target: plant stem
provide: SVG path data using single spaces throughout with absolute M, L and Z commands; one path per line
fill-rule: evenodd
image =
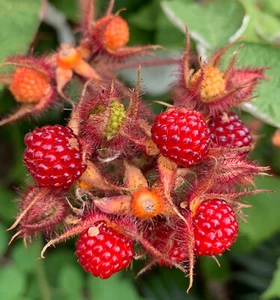
M 40 258 L 39 258 L 36 263 L 36 268 L 34 272 L 37 278 L 39 288 L 41 296 L 40 299 L 45 300 L 50 300 L 52 299 L 51 294 L 51 290 L 47 279 L 43 260 Z M 42 237 L 40 236 L 38 240 L 39 245 L 40 243 L 40 247 L 41 249 L 43 245 L 42 241 Z

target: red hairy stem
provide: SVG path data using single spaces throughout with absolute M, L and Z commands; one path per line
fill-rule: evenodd
M 116 0 L 110 0 L 110 1 L 107 8 L 105 15 L 106 16 L 110 15 L 111 14 L 112 14 L 113 9 L 115 1 Z
M 97 214 L 95 215 L 90 215 L 89 217 L 82 220 L 81 218 L 80 222 L 77 225 L 71 228 L 58 237 L 49 241 L 43 248 L 41 252 L 41 258 L 45 258 L 44 254 L 45 252 L 49 247 L 66 240 L 71 237 L 75 236 L 85 230 L 92 226 L 93 226 L 93 224 L 99 221 L 104 221 L 110 225 L 110 221 L 108 217 L 104 215 Z
M 92 25 L 92 23 L 94 19 L 94 4 L 95 0 L 80 0 L 80 5 L 82 25 L 82 29 L 86 34 L 90 33 Z
M 118 70 L 125 69 L 138 68 L 139 66 L 144 67 L 151 67 L 167 65 L 174 65 L 179 63 L 180 59 L 178 58 L 156 58 L 152 60 L 138 61 L 130 61 L 121 63 L 117 63 L 112 66 L 112 70 Z

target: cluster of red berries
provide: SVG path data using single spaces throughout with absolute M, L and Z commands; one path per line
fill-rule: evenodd
M 189 66 L 190 51 L 188 45 L 179 66 L 181 75 L 175 87 L 173 106 L 155 117 L 144 104 L 140 96 L 140 69 L 136 87 L 130 90 L 112 76 L 116 59 L 128 57 L 156 47 L 126 47 L 129 37 L 128 24 L 118 15 L 113 15 L 111 11 L 94 23 L 89 19 L 91 7 L 83 7 L 83 36 L 77 48 L 63 44 L 55 54 L 43 58 L 21 57 L 6 60 L 18 68 L 11 76 L 9 89 L 21 106 L 19 110 L 0 124 L 4 124 L 29 114 L 37 114 L 54 102 L 57 93 L 74 106 L 67 126 L 49 125 L 36 129 L 25 136 L 26 149 L 24 153 L 23 160 L 34 182 L 21 199 L 21 207 L 15 223 L 11 228 L 20 227 L 14 237 L 21 236 L 27 242 L 39 231 L 44 232 L 50 240 L 42 251 L 42 258 L 48 247 L 78 234 L 76 253 L 79 262 L 87 272 L 105 279 L 127 267 L 137 255 L 149 260 L 141 273 L 156 263 L 162 266 L 176 267 L 189 274 L 191 287 L 195 257 L 219 255 L 231 247 L 238 235 L 237 216 L 242 216 L 240 197 L 251 192 L 247 187 L 252 181 L 254 176 L 264 172 L 267 168 L 257 166 L 247 158 L 252 146 L 252 137 L 248 129 L 231 109 L 250 98 L 254 87 L 264 76 L 264 69 L 235 69 L 234 60 L 224 74 L 219 68 L 218 64 L 227 47 L 219 51 L 195 72 Z M 86 83 L 78 102 L 74 103 L 64 92 L 64 88 L 76 73 Z M 56 238 L 51 238 L 54 231 L 59 232 Z M 187 45 L 191 41 L 187 33 Z

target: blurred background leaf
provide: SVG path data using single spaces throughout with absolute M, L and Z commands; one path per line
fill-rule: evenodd
M 0 257 L 4 254 L 8 246 L 7 247 L 8 243 L 8 234 L 7 234 L 5 226 L 1 223 L 0 224 Z
M 269 299 L 276 298 L 280 298 L 280 259 L 279 257 L 277 264 L 277 268 L 275 271 L 273 275 L 273 278 L 271 283 L 267 290 L 263 293 L 261 298 L 266 300 Z
M 5 299 L 6 300 L 15 300 L 20 299 L 21 295 L 22 297 L 27 283 L 27 278 L 23 272 L 17 268 L 12 264 L 8 264 L 6 265 L 1 267 L 0 272 L 0 282 L 1 298 Z
M 256 178 L 255 182 L 257 187 L 262 189 L 266 189 L 274 191 L 274 193 L 262 193 L 248 197 L 242 201 L 248 204 L 252 204 L 252 207 L 243 212 L 248 215 L 247 219 L 248 223 L 240 222 L 240 227 L 241 235 L 245 235 L 256 245 L 264 241 L 272 236 L 276 233 L 280 231 L 279 213 L 280 209 L 279 195 L 275 192 L 279 189 L 280 179 L 275 177 L 264 177 L 260 178 Z
M 40 17 L 40 10 L 42 6 L 42 2 L 35 0 L 28 0 L 24 1 L 18 0 L 10 1 L 4 0 L 0 0 L 0 39 L 3 46 L 1 47 L 0 52 L 0 59 L 1 61 L 9 56 L 14 55 L 20 55 L 25 54 L 28 52 L 31 45 L 37 32 L 40 22 L 39 15 Z
M 280 64 L 280 50 L 269 45 L 265 45 L 256 43 L 245 42 L 244 46 L 239 51 L 237 57 L 237 66 L 241 68 L 253 68 L 266 67 L 270 68 L 264 72 L 268 79 L 260 83 L 255 90 L 255 96 L 249 104 L 245 103 L 242 107 L 243 109 L 262 121 L 267 123 L 276 127 L 280 127 L 280 98 L 275 95 L 280 95 L 280 76 L 279 72 Z M 233 48 L 228 50 L 228 59 L 223 62 L 225 66 L 228 64 L 229 60 L 234 52 L 241 43 L 237 43 Z
M 89 300 L 109 300 L 113 299 L 120 300 L 124 299 L 124 298 L 132 300 L 143 300 L 143 298 L 139 296 L 131 282 L 124 278 L 122 278 L 122 273 L 118 273 L 113 276 L 107 280 L 103 280 L 99 278 L 95 278 L 91 276 L 87 276 L 87 283 L 89 291 Z
M 163 1 L 162 6 L 163 10 L 172 23 L 176 26 L 183 32 L 185 32 L 185 23 L 188 27 L 192 37 L 200 43 L 207 49 L 216 49 L 228 43 L 230 38 L 240 29 L 245 13 L 244 7 L 238 1 L 224 0 L 216 0 L 201 4 L 202 3 L 187 4 L 178 0 L 173 1 Z

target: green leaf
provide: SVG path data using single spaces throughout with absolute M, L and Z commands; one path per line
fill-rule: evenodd
M 128 45 L 128 46 L 143 45 L 149 44 L 151 40 L 153 37 L 153 32 L 149 31 L 143 30 L 132 24 L 130 25 L 129 23 L 130 39 Z
M 6 231 L 6 227 L 2 224 L 0 222 L 0 258 L 4 254 L 8 246 L 8 235 Z
M 63 268 L 59 274 L 58 279 L 58 285 L 62 292 L 65 298 L 68 298 L 72 296 L 70 295 L 80 295 L 81 297 L 83 286 L 82 269 L 80 269 L 77 263 L 77 266 L 71 265 L 67 265 Z M 80 298 L 79 296 L 77 299 Z
M 0 215 L 1 219 L 5 221 L 10 225 L 12 224 L 11 218 L 13 218 L 17 213 L 16 205 L 14 201 L 17 195 L 6 188 L 4 186 L 0 185 L 0 206 L 1 204 Z
M 116 2 L 115 0 L 114 11 L 117 11 L 124 8 L 129 12 L 134 11 L 140 6 L 143 5 L 144 0 L 133 0 L 135 1 L 127 0 L 117 0 Z M 107 5 L 103 3 L 105 3 L 105 1 L 95 1 L 97 4 L 98 5 L 103 7 L 103 13 L 106 8 L 107 10 Z
M 121 273 L 117 273 L 110 278 L 106 280 L 94 277 L 89 275 L 87 283 L 88 283 L 88 288 L 90 292 L 89 300 L 121 300 L 125 299 L 134 300 L 139 300 L 143 299 L 138 294 L 131 282 L 121 277 Z
M 191 293 L 185 294 L 189 284 L 188 280 L 184 275 L 181 270 L 175 268 L 157 267 L 151 272 L 147 272 L 144 276 L 140 276 L 136 281 L 137 285 L 142 292 L 146 299 L 153 300 L 168 300 L 172 299 L 181 300 L 197 300 L 202 298 L 196 295 L 195 288 L 192 288 Z
M 177 0 L 171 2 L 163 1 L 162 6 L 163 10 L 172 23 L 183 32 L 185 32 L 185 23 L 187 24 L 193 38 L 195 39 L 207 49 L 211 49 L 220 47 L 228 42 L 231 36 L 233 36 L 240 28 L 242 24 L 242 21 L 245 15 L 245 11 L 243 5 L 236 1 L 226 0 L 216 0 L 203 4 L 192 4 L 188 5 Z
M 184 48 L 185 40 L 185 34 L 177 30 L 177 29 L 170 21 L 162 11 L 161 11 L 158 17 L 157 22 L 157 29 L 155 37 L 155 44 L 161 45 L 165 47 L 172 48 L 180 49 Z
M 21 131 L 19 126 L 12 126 L 7 130 L 9 135 L 7 138 L 10 142 L 13 147 L 13 154 L 14 162 L 9 171 L 8 174 L 9 179 L 13 182 L 22 182 L 22 179 L 27 177 L 27 170 L 23 162 L 22 155 L 25 148 L 25 145 L 23 140 L 24 138 Z
M 46 271 L 49 282 L 53 285 L 56 286 L 58 281 L 58 276 L 60 273 L 66 266 L 71 265 L 77 265 L 77 259 L 75 255 L 74 254 L 74 250 L 66 249 L 60 249 L 56 248 L 55 251 L 50 251 L 51 249 L 45 254 L 46 258 L 45 263 Z
M 277 264 L 277 268 L 274 273 L 273 276 L 273 278 L 268 288 L 262 295 L 261 299 L 266 299 L 264 300 L 275 298 L 280 298 L 280 259 L 279 257 Z
M 10 300 L 15 300 L 19 299 L 21 294 L 24 292 L 26 285 L 26 278 L 22 272 L 13 265 L 9 264 L 8 265 L 2 266 L 1 265 L 0 274 L 0 283 L 1 299 Z
M 31 300 L 36 299 L 40 299 L 41 294 L 40 290 L 40 286 L 38 284 L 38 280 L 35 279 L 35 276 L 28 277 L 29 279 L 29 280 L 27 288 L 27 292 L 26 290 L 25 294 L 28 298 L 26 299 Z
M 250 113 L 264 122 L 273 126 L 280 127 L 280 99 L 276 96 L 280 94 L 280 75 L 279 71 L 280 67 L 280 52 L 277 48 L 267 45 L 252 43 L 246 43 L 240 50 L 237 56 L 238 63 L 238 67 L 249 67 L 253 68 L 260 67 L 269 67 L 271 68 L 264 73 L 268 76 L 268 80 L 262 81 L 258 84 L 254 94 L 257 95 L 252 101 L 251 103 L 245 103 L 242 107 L 244 110 Z M 233 54 L 234 50 L 228 51 Z M 236 46 L 237 48 L 240 44 L 238 42 Z
M 247 13 L 250 17 L 246 30 L 244 31 L 244 35 L 246 40 L 252 42 L 263 42 L 265 41 L 269 43 L 274 43 L 280 28 L 280 21 L 275 17 L 260 10 L 260 6 L 258 1 L 254 0 L 240 0 L 243 4 Z M 278 4 L 279 7 L 279 1 Z
M 199 260 L 203 276 L 208 280 L 218 280 L 223 282 L 227 280 L 229 276 L 230 272 L 230 267 L 229 262 L 226 258 L 225 256 L 221 256 L 217 258 L 219 262 L 220 266 L 217 263 L 212 257 L 201 257 Z
M 275 127 L 266 124 L 262 124 L 264 125 L 257 132 L 258 136 L 262 136 L 263 137 L 259 139 L 250 155 L 250 159 L 257 160 L 259 165 L 267 165 L 271 166 L 275 168 L 277 163 L 279 163 L 277 167 L 280 171 L 280 156 L 279 159 L 274 155 L 279 152 L 279 148 L 273 147 L 272 143 L 272 139 L 273 135 L 275 132 Z
M 279 195 L 276 193 L 262 193 L 252 196 L 246 197 L 246 203 L 252 204 L 252 208 L 247 209 L 245 213 L 249 216 L 247 217 L 248 225 L 240 221 L 240 235 L 246 235 L 253 243 L 257 244 L 262 242 L 272 236 L 280 230 L 280 226 L 279 217 L 280 206 Z M 257 187 L 260 189 L 277 190 L 279 189 L 280 181 L 279 177 L 263 177 L 261 178 L 257 178 L 255 182 Z
M 151 1 L 151 2 L 147 4 L 142 6 L 140 10 L 139 10 L 128 18 L 128 21 L 139 28 L 146 30 L 152 30 L 156 29 L 157 20 L 158 14 L 160 11 L 160 7 L 157 1 Z
M 0 102 L 1 100 L 0 111 L 1 117 L 6 114 L 7 114 L 13 110 L 11 109 L 15 109 L 16 105 L 16 101 L 8 90 L 9 89 L 4 89 L 5 86 L 2 84 L 0 84 Z M 0 68 L 1 72 L 3 71 Z M 2 62 L 1 60 L 0 62 Z
M 78 1 L 74 0 L 51 0 L 50 2 L 66 16 L 69 20 L 74 21 L 79 21 L 79 5 Z
M 255 243 L 248 239 L 249 238 L 245 235 L 241 235 L 239 234 L 236 241 L 234 243 L 231 248 L 231 251 L 234 253 L 250 253 L 254 250 L 256 246 Z
M 40 9 L 42 5 L 42 1 L 34 0 L 24 0 L 26 1 L 18 0 L 9 1 L 5 0 L 0 0 L 0 38 L 2 46 L 0 49 L 0 61 L 11 55 L 22 55 L 27 53 L 37 31 L 40 23 Z
M 24 244 L 22 240 L 21 240 L 13 247 L 11 256 L 14 263 L 16 267 L 20 270 L 24 272 L 31 272 L 34 270 L 37 260 L 40 259 L 41 243 L 38 241 L 34 242 L 33 244 L 29 245 L 27 249 L 24 246 Z
M 262 0 L 262 7 L 264 11 L 271 15 L 280 16 L 280 11 L 279 0 Z
M 249 21 L 245 30 L 244 33 L 243 33 L 247 41 L 254 42 L 261 42 L 261 40 L 259 36 L 257 34 L 255 26 L 256 24 L 256 20 L 258 16 L 261 12 L 256 4 L 256 1 L 254 0 L 239 0 L 244 6 L 246 13 L 249 17 Z
M 279 38 L 280 24 L 280 20 L 277 18 L 261 12 L 258 16 L 256 20 L 256 30 L 259 36 L 265 41 L 272 44 L 277 44 L 277 38 L 278 40 L 278 46 L 280 43 Z

